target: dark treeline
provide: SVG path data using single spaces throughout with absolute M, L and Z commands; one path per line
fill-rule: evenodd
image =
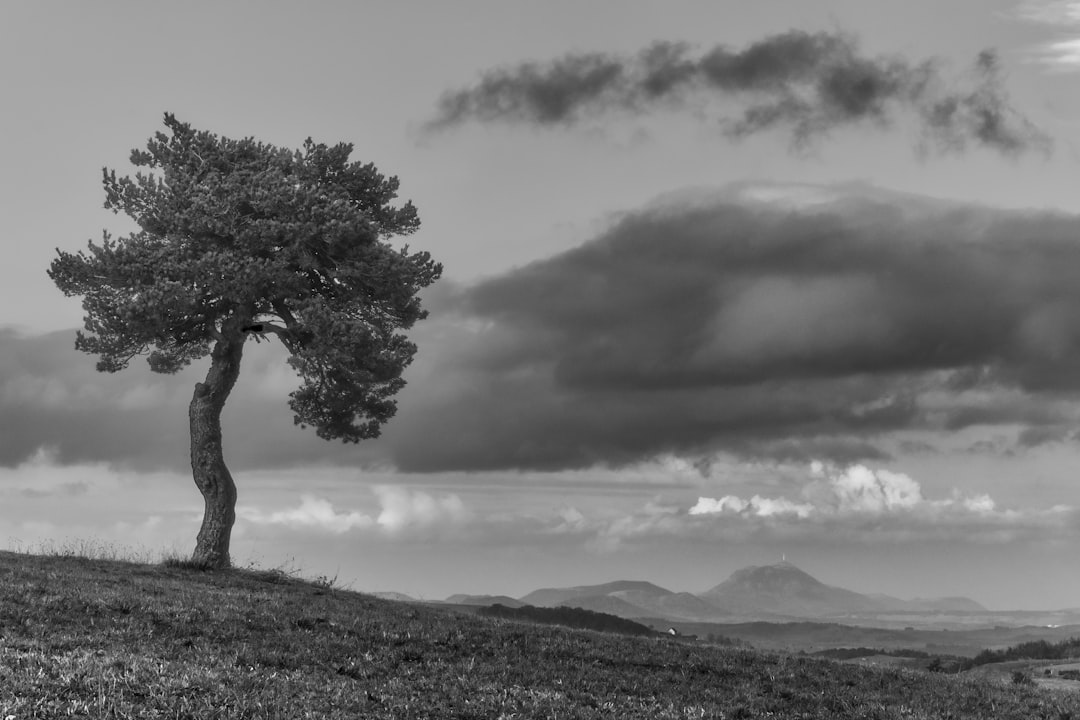
M 813 655 L 823 657 L 840 660 L 847 660 L 878 655 L 883 655 L 887 656 L 926 659 L 931 657 L 930 653 L 923 651 L 903 648 L 899 649 L 889 649 L 862 647 L 855 647 L 851 648 L 831 648 L 812 653 Z
M 1056 643 L 1042 640 L 1024 642 L 1007 648 L 996 650 L 986 649 L 971 658 L 948 655 L 943 656 L 913 649 L 887 649 L 862 647 L 826 649 L 812 654 L 838 660 L 847 660 L 878 655 L 932 660 L 926 669 L 936 672 L 959 672 L 983 665 L 1016 660 L 1060 660 L 1080 657 L 1080 638 L 1070 638 Z
M 527 621 L 546 624 L 555 624 L 573 628 L 640 636 L 649 636 L 657 634 L 653 629 L 639 623 L 612 615 L 579 608 L 562 607 L 546 608 L 527 605 L 519 608 L 512 608 L 497 604 L 488 607 L 480 608 L 478 612 L 484 616 Z
M 1024 659 L 1041 659 L 1056 660 L 1080 657 L 1080 638 L 1073 637 L 1056 643 L 1052 643 L 1045 640 L 1030 641 L 999 650 L 984 650 L 969 661 L 971 667 L 993 663 Z

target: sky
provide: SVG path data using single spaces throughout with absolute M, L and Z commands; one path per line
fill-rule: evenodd
M 65 298 L 44 273 L 55 254 L 134 226 L 102 208 L 101 168 L 133 173 L 127 157 L 160 129 L 165 111 L 200 129 L 297 148 L 306 140 L 354 143 L 354 157 L 398 177 L 423 224 L 408 242 L 444 263 L 443 277 L 422 296 L 431 315 L 410 332 L 420 349 L 383 436 L 354 445 L 326 442 L 294 426 L 286 397 L 298 383 L 276 343 L 249 343 L 240 380 L 224 412 L 225 452 L 239 489 L 233 561 L 333 577 L 357 590 L 396 591 L 431 600 L 461 592 L 521 595 L 537 588 L 641 578 L 677 591 L 703 592 L 743 566 L 788 560 L 828 584 L 904 597 L 967 595 L 996 610 L 1080 607 L 1074 558 L 1080 537 L 1080 126 L 1080 2 L 993 0 L 687 2 L 563 1 L 139 3 L 110 0 L 89 5 L 46 1 L 5 3 L 0 30 L 0 131 L 7 138 L 0 187 L 0 547 L 29 549 L 88 543 L 140 552 L 191 552 L 203 508 L 189 468 L 186 405 L 206 362 L 173 376 L 155 375 L 141 362 L 110 376 L 72 346 L 83 316 L 78 298 Z

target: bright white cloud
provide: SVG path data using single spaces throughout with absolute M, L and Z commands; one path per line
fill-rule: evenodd
M 906 473 L 857 465 L 842 467 L 816 462 L 797 473 L 789 465 L 776 468 L 782 477 L 774 482 L 762 481 L 757 466 L 746 466 L 753 476 L 752 491 L 711 497 L 703 493 L 690 503 L 670 501 L 671 494 L 683 492 L 678 488 L 668 489 L 642 505 L 561 505 L 544 512 L 518 510 L 485 515 L 469 525 L 475 536 L 503 542 L 571 542 L 591 551 L 609 553 L 636 542 L 756 542 L 777 540 L 816 544 L 853 543 L 932 543 L 995 544 L 1010 542 L 1072 542 L 1080 531 L 1080 511 L 1063 504 L 1048 508 L 1004 508 L 988 494 L 952 492 L 928 497 L 919 482 Z M 720 473 L 726 484 L 741 482 L 734 470 Z M 767 487 L 789 488 L 770 492 Z
M 809 517 L 814 510 L 813 506 L 803 503 L 795 503 L 783 497 L 775 498 L 767 498 L 756 494 L 748 500 L 744 500 L 735 496 L 729 495 L 718 499 L 699 497 L 697 503 L 689 509 L 688 514 L 696 515 L 722 514 L 726 512 L 758 517 L 767 517 L 783 515 L 792 515 L 802 518 Z
M 718 514 L 728 511 L 738 513 L 743 511 L 748 506 L 747 502 L 735 496 L 728 495 L 718 499 L 703 497 L 699 497 L 697 503 L 692 507 L 688 511 L 690 515 L 709 514 Z
M 436 497 L 421 491 L 414 491 L 398 486 L 383 485 L 372 488 L 382 507 L 377 519 L 378 525 L 388 531 L 395 532 L 408 528 L 427 528 L 441 523 L 458 524 L 467 519 L 467 513 L 464 505 L 458 496 L 450 494 L 440 497 Z
M 782 496 L 773 498 L 755 495 L 747 500 L 730 494 L 718 499 L 702 497 L 687 511 L 691 515 L 715 515 L 727 513 L 758 517 L 790 515 L 805 519 L 816 513 L 880 513 L 896 509 L 913 507 L 922 500 L 919 484 L 906 475 L 884 471 L 875 472 L 862 465 L 855 465 L 841 472 L 830 472 L 821 462 L 814 462 L 811 468 L 812 474 L 825 482 L 825 493 L 812 486 L 805 489 L 804 494 L 815 499 L 818 504 L 794 502 Z
M 955 489 L 949 496 L 938 499 L 926 499 L 919 483 L 906 474 L 859 465 L 839 468 L 815 461 L 811 466 L 810 479 L 802 488 L 803 502 L 796 502 L 782 496 L 770 498 L 755 495 L 747 500 L 731 494 L 720 498 L 701 497 L 687 510 L 686 517 L 707 516 L 737 520 L 771 519 L 772 527 L 803 534 L 823 531 L 832 536 L 863 537 L 901 541 L 927 538 L 1002 542 L 1024 537 L 1057 537 L 1074 534 L 1078 512 L 1069 506 L 1057 505 L 1049 509 L 1003 509 L 987 494 L 965 496 Z M 725 531 L 738 532 L 739 526 L 727 524 Z
M 266 524 L 280 524 L 295 528 L 316 528 L 335 533 L 343 533 L 355 528 L 367 528 L 372 526 L 374 522 L 370 516 L 357 512 L 337 512 L 329 500 L 304 494 L 298 507 L 263 515 L 253 510 L 246 510 L 240 513 L 243 518 L 251 522 Z
M 951 510 L 987 515 L 996 512 L 996 503 L 986 494 L 965 498 L 956 493 L 948 498 L 930 501 L 925 498 L 919 483 L 906 474 L 882 469 L 875 470 L 860 464 L 838 469 L 815 460 L 810 469 L 814 480 L 802 489 L 807 502 L 797 503 L 783 497 L 769 498 L 758 495 L 745 499 L 730 495 L 717 499 L 702 497 L 687 512 L 691 515 L 709 515 L 738 514 L 755 517 L 790 515 L 804 519 L 814 516 L 873 516 Z
M 585 516 L 581 511 L 574 507 L 569 506 L 560 508 L 557 512 L 559 521 L 554 525 L 546 529 L 549 534 L 559 534 L 580 532 L 587 529 L 587 521 Z
M 996 503 L 989 495 L 983 494 L 975 497 L 967 498 L 962 500 L 963 507 L 969 511 L 978 514 L 989 514 L 994 512 L 996 508 Z
M 913 508 L 924 501 L 919 484 L 906 475 L 885 470 L 874 471 L 862 465 L 855 465 L 828 479 L 841 512 L 857 512 L 880 513 Z
M 308 494 L 301 495 L 300 502 L 296 507 L 270 512 L 251 507 L 238 507 L 237 514 L 246 522 L 263 525 L 281 525 L 296 529 L 306 529 L 340 534 L 355 530 L 378 530 L 392 535 L 405 531 L 457 525 L 467 521 L 469 514 L 460 498 L 452 494 L 437 497 L 428 493 L 398 486 L 380 485 L 372 488 L 378 504 L 378 511 L 370 514 L 356 510 L 344 511 L 336 509 L 330 500 Z

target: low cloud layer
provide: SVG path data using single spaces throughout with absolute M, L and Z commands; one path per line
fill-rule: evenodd
M 735 104 L 742 111 L 732 117 L 717 109 L 726 135 L 737 138 L 777 128 L 790 132 L 795 145 L 803 145 L 844 126 L 860 124 L 883 127 L 903 118 L 912 118 L 921 132 L 921 141 L 937 148 L 961 149 L 971 144 L 1008 154 L 1049 148 L 1049 139 L 1012 106 L 1001 82 L 996 55 L 991 51 L 981 53 L 966 72 L 947 78 L 936 60 L 913 61 L 897 56 L 870 56 L 861 51 L 853 37 L 840 33 L 792 31 L 764 38 L 738 51 L 719 45 L 699 54 L 683 43 L 659 42 L 630 57 L 601 54 L 571 54 L 546 63 L 529 63 L 488 71 L 475 86 L 446 93 L 427 129 L 436 130 L 466 123 L 499 121 L 544 125 L 570 125 L 600 113 L 640 114 L 660 109 L 692 109 L 696 112 L 712 100 Z
M 842 467 L 820 463 L 786 494 L 703 496 L 687 504 L 658 498 L 634 509 L 611 512 L 598 509 L 583 511 L 568 504 L 536 524 L 517 523 L 518 532 L 544 537 L 563 537 L 594 553 L 606 554 L 632 547 L 651 547 L 661 544 L 680 547 L 716 547 L 720 544 L 813 548 L 874 546 L 965 547 L 1016 544 L 1049 548 L 1075 542 L 1080 526 L 1080 511 L 1070 506 L 1003 508 L 986 494 L 963 495 L 957 489 L 940 497 L 926 497 L 919 483 L 907 474 L 861 465 Z
M 1080 217 L 1057 213 L 992 210 L 860 187 L 738 186 L 717 194 L 678 198 L 622 217 L 606 233 L 576 249 L 464 289 L 437 321 L 444 340 L 429 383 L 438 391 L 412 396 L 387 438 L 397 467 L 409 471 L 524 469 L 556 470 L 600 464 L 623 466 L 665 454 L 695 458 L 722 451 L 749 458 L 850 461 L 887 458 L 890 438 L 902 431 L 950 432 L 980 426 L 1020 427 L 1029 444 L 1064 438 L 1077 429 L 1080 382 L 1080 285 L 1075 280 L 1080 261 Z
M 368 513 L 356 510 L 340 511 L 327 499 L 309 494 L 302 494 L 297 507 L 267 512 L 254 507 L 240 507 L 237 514 L 242 521 L 258 525 L 278 525 L 296 530 L 340 534 L 355 530 L 364 531 L 375 531 L 391 536 L 407 533 L 422 533 L 440 529 L 445 530 L 461 525 L 469 519 L 469 513 L 458 496 L 450 494 L 436 496 L 426 492 L 395 486 L 374 486 L 372 490 L 380 510 Z
M 151 373 L 143 361 L 135 360 L 127 370 L 113 374 L 96 372 L 94 357 L 74 350 L 74 330 L 32 336 L 0 328 L 0 444 L 0 467 L 11 467 L 27 461 L 44 448 L 61 464 L 100 463 L 144 471 L 165 468 L 190 474 L 188 407 L 194 387 L 207 371 L 205 360 L 174 376 Z M 318 463 L 358 463 L 369 447 L 332 445 L 293 425 L 292 414 L 287 405 L 288 393 L 299 385 L 280 347 L 250 343 L 245 354 L 241 377 L 223 412 L 226 456 L 234 471 Z
M 1002 509 L 986 494 L 964 496 L 955 491 L 943 498 L 926 498 L 918 481 L 903 473 L 857 465 L 844 468 L 817 463 L 796 497 L 756 495 L 746 498 L 730 495 L 717 498 L 701 497 L 687 509 L 669 504 L 652 503 L 631 514 L 612 520 L 575 517 L 576 522 L 565 529 L 583 535 L 596 550 L 613 550 L 626 543 L 670 537 L 741 542 L 785 539 L 815 543 L 931 543 L 996 544 L 1017 542 L 1052 543 L 1074 539 L 1079 528 L 1080 512 L 1063 504 L 1048 508 Z
M 285 400 L 295 383 L 279 351 L 252 344 L 224 417 L 226 457 L 236 471 L 321 464 L 413 472 L 552 471 L 637 467 L 663 457 L 685 460 L 706 475 L 718 453 L 743 460 L 852 463 L 884 461 L 911 440 L 964 432 L 973 441 L 994 435 L 998 451 L 1075 441 L 1080 425 L 1080 217 L 1057 212 L 998 210 L 894 193 L 862 186 L 755 185 L 676 196 L 617 218 L 604 233 L 572 250 L 463 288 L 447 283 L 428 299 L 433 315 L 416 329 L 419 357 L 409 370 L 398 413 L 380 439 L 343 447 L 294 427 Z M 154 375 L 137 366 L 113 376 L 94 372 L 93 359 L 72 350 L 72 332 L 32 337 L 4 331 L 0 338 L 0 466 L 24 464 L 45 446 L 59 463 L 109 463 L 119 468 L 188 470 L 187 403 L 204 367 L 174 377 Z
M 1042 42 L 1034 48 L 1033 57 L 1037 62 L 1055 70 L 1070 72 L 1080 71 L 1080 3 L 1075 0 L 1027 0 L 1019 5 L 1015 14 L 1022 19 L 1053 28 L 1055 39 Z
M 925 498 L 919 483 L 906 474 L 857 464 L 844 468 L 831 468 L 819 463 L 813 463 L 813 474 L 818 479 L 802 488 L 802 497 L 794 501 L 782 496 L 771 498 L 758 495 L 745 499 L 730 495 L 719 498 L 700 497 L 695 505 L 689 509 L 689 515 L 738 516 L 753 518 L 791 517 L 803 520 L 818 517 L 877 517 L 889 515 L 913 515 L 942 520 L 947 516 L 974 516 L 1008 522 L 1019 515 L 1014 511 L 999 511 L 993 499 L 986 495 L 963 497 L 957 494 L 936 501 Z

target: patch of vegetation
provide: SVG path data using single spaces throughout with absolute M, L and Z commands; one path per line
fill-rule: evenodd
M 1017 670 L 1012 673 L 1011 678 L 1011 682 L 1015 685 L 1035 685 L 1033 678 L 1028 673 L 1021 670 Z
M 66 538 L 62 540 L 44 540 L 28 546 L 14 539 L 13 552 L 25 555 L 36 555 L 117 561 L 144 564 L 152 563 L 158 555 L 143 546 L 137 548 L 125 545 L 120 545 L 94 538 Z M 178 553 L 172 552 L 168 556 L 179 557 Z
M 901 720 L 1080 717 L 1080 694 L 980 678 L 947 676 L 899 668 L 873 668 L 810 657 L 591 632 L 452 613 L 448 610 L 388 601 L 308 582 L 287 574 L 246 569 L 205 571 L 181 566 L 149 565 L 74 557 L 0 553 L 0 718 L 199 718 L 361 718 L 408 720 L 413 718 L 720 719 L 760 718 Z
M 881 655 L 896 657 L 927 659 L 931 657 L 928 652 L 911 649 L 887 649 L 863 647 L 855 648 L 832 648 L 814 652 L 812 655 L 841 660 L 846 660 Z
M 557 625 L 572 628 L 614 633 L 633 636 L 656 636 L 657 632 L 642 624 L 610 614 L 597 612 L 581 608 L 563 607 L 546 608 L 526 605 L 516 609 L 497 604 L 478 609 L 478 614 L 482 616 Z
M 749 648 L 753 647 L 751 643 L 742 639 L 729 637 L 719 634 L 710 632 L 705 635 L 705 641 L 712 644 L 734 647 L 740 647 Z
M 161 563 L 164 567 L 171 568 L 204 571 L 214 570 L 214 565 L 204 560 L 197 559 L 178 555 L 170 555 L 163 558 Z
M 1080 638 L 1069 638 L 1060 642 L 1052 643 L 1045 640 L 1041 640 L 1026 642 L 1000 650 L 984 650 L 969 661 L 969 667 L 974 667 L 986 664 L 1028 659 L 1051 660 L 1060 660 L 1080 657 Z

